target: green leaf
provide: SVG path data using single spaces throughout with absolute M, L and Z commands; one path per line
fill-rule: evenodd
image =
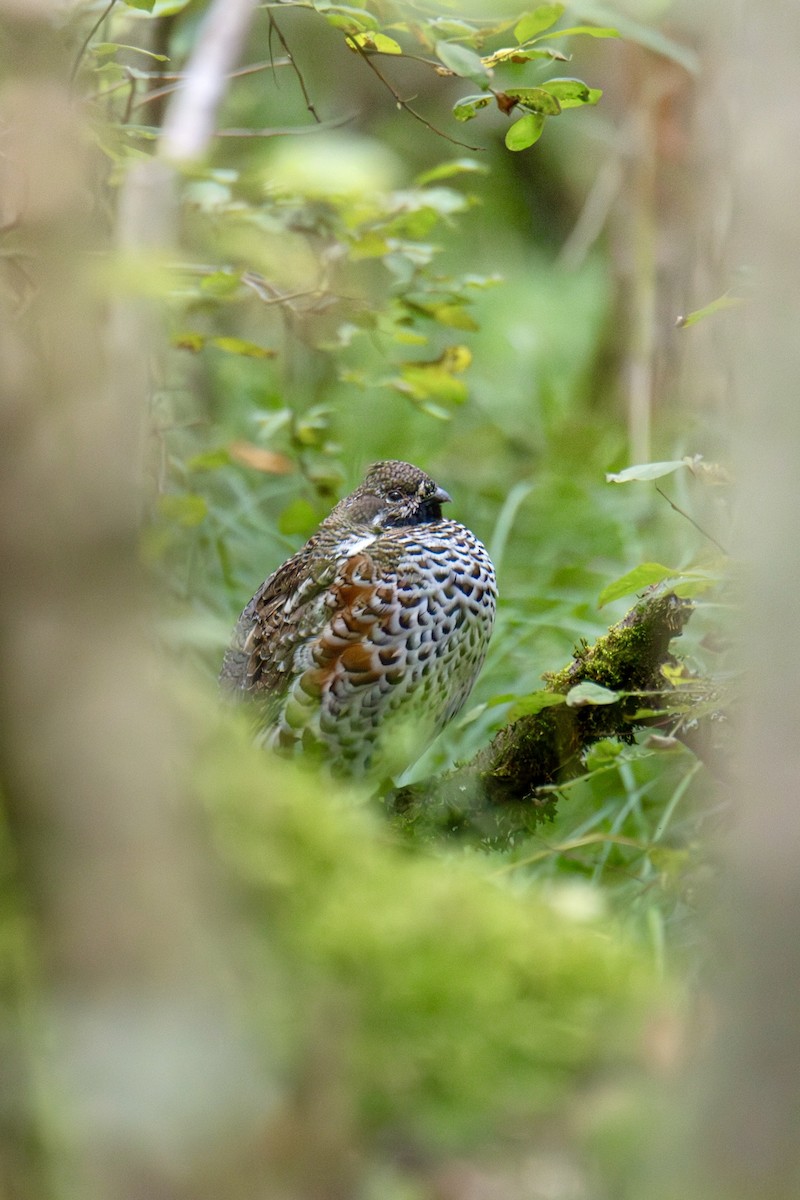
M 414 268 L 428 266 L 437 251 L 436 247 L 431 244 L 415 241 L 398 239 L 393 242 L 392 253 L 385 256 L 384 260 L 389 270 L 393 272 L 399 281 L 407 281 L 409 277 L 408 270 L 409 264 Z M 412 228 L 409 222 L 407 228 Z
M 109 60 L 95 67 L 93 73 L 96 79 L 104 83 L 115 83 L 126 79 L 128 68 L 123 68 L 123 66 L 115 61 Z
M 549 91 L 542 87 L 506 89 L 504 94 L 518 101 L 522 107 L 546 116 L 556 116 L 560 114 L 561 108 L 559 101 Z
M 171 16 L 176 15 L 184 10 L 193 0 L 155 0 L 155 4 L 150 8 L 155 17 Z
M 395 389 L 416 401 L 437 400 L 453 404 L 460 404 L 466 401 L 468 394 L 466 384 L 461 380 L 455 378 L 450 372 L 435 366 L 417 366 L 410 365 L 403 368 L 400 378 L 395 378 L 391 382 Z
M 330 424 L 330 410 L 322 405 L 314 406 L 295 419 L 293 437 L 296 442 L 305 447 L 320 447 L 329 434 Z
M 457 304 L 431 305 L 430 316 L 440 324 L 452 328 L 470 331 L 477 331 L 480 327 L 472 315 L 463 305 Z
M 365 9 L 344 5 L 336 5 L 328 7 L 317 4 L 317 8 L 331 25 L 348 33 L 356 34 L 361 32 L 379 29 L 379 23 L 375 17 Z
M 603 589 L 598 599 L 598 608 L 618 598 L 641 591 L 655 584 L 669 582 L 669 590 L 681 597 L 691 599 L 718 586 L 728 573 L 728 560 L 723 557 L 707 568 L 673 569 L 658 563 L 650 563 L 642 564 Z
M 201 333 L 188 331 L 179 333 L 172 338 L 172 344 L 177 348 L 198 352 L 206 346 L 212 346 L 227 353 L 248 357 L 263 359 L 275 357 L 276 351 L 236 337 L 219 336 L 215 337 L 210 337 Z
M 687 460 L 675 460 L 635 465 L 616 473 L 606 473 L 606 482 L 623 483 L 634 481 L 650 481 L 675 472 L 688 466 Z
M 602 89 L 592 89 L 584 82 L 578 79 L 562 78 L 547 80 L 542 86 L 552 95 L 557 98 L 562 108 L 565 108 L 597 104 L 602 95 Z
M 534 715 L 547 708 L 561 705 L 566 702 L 566 697 L 562 694 L 539 690 L 519 699 L 508 712 L 508 721 L 513 722 L 524 716 Z
M 454 105 L 453 112 L 455 119 L 464 122 L 475 117 L 478 110 L 487 106 L 493 101 L 494 97 L 490 95 L 483 94 L 464 97 Z
M 99 57 L 109 56 L 114 54 L 120 50 L 137 53 L 159 62 L 169 62 L 169 56 L 152 52 L 142 47 L 122 43 L 102 42 L 91 44 L 90 50 L 92 54 Z
M 299 498 L 290 503 L 280 516 L 278 522 L 279 531 L 285 535 L 293 535 L 298 534 L 306 536 L 315 529 L 319 522 L 318 514 L 307 500 Z
M 672 591 L 679 597 L 690 599 L 717 586 L 720 581 L 718 576 L 701 572 L 682 572 L 678 581 L 670 585 Z
M 223 447 L 218 449 L 204 452 L 191 457 L 186 461 L 186 466 L 189 471 L 205 471 L 216 470 L 231 463 L 231 458 L 227 448 Z
M 368 31 L 350 36 L 350 41 L 366 52 L 396 55 L 402 55 L 403 51 L 399 43 L 391 37 L 381 33 Z
M 138 138 L 149 141 L 154 141 L 159 137 L 161 132 L 158 127 L 129 123 L 121 128 L 121 132 L 125 137 Z
M 424 212 L 432 211 L 440 216 L 448 216 L 464 210 L 467 203 L 462 193 L 452 188 L 444 187 L 429 187 L 422 191 L 409 190 L 394 193 L 393 199 L 395 207 L 406 213 L 417 211 Z M 386 225 L 387 229 L 394 222 L 390 221 Z
M 356 261 L 364 259 L 381 257 L 390 252 L 390 247 L 385 237 L 373 230 L 367 232 L 352 242 L 348 250 L 348 255 L 352 261 Z
M 651 24 L 647 24 L 619 11 L 620 5 L 604 3 L 599 0 L 582 0 L 580 7 L 581 19 L 593 21 L 600 25 L 613 24 L 618 27 L 620 36 L 628 42 L 635 42 L 659 55 L 679 64 L 689 73 L 696 75 L 700 72 L 700 62 L 699 55 L 688 47 L 667 36 Z M 634 7 L 629 4 L 625 6 L 630 10 Z
M 467 399 L 468 391 L 463 381 L 454 377 L 467 369 L 472 359 L 471 351 L 465 345 L 450 345 L 445 348 L 438 359 L 431 361 L 411 362 L 403 364 L 400 374 L 385 381 L 389 386 L 406 395 L 436 416 L 448 415 L 434 405 L 430 407 L 423 402 L 438 401 L 454 404 L 461 404 Z
M 206 336 L 202 334 L 190 331 L 185 331 L 173 335 L 171 339 L 171 344 L 176 348 L 196 352 L 200 351 L 206 343 Z
M 485 88 L 489 86 L 491 75 L 490 69 L 486 67 L 478 54 L 464 46 L 446 41 L 437 41 L 435 48 L 436 54 L 445 67 L 459 77 L 468 78 L 477 85 Z
M 152 12 L 155 6 L 155 0 L 124 0 L 124 3 L 129 7 L 147 12 Z
M 162 495 L 158 501 L 158 507 L 161 514 L 167 519 L 181 526 L 188 528 L 200 525 L 207 515 L 208 507 L 205 498 L 199 495 L 190 493 Z
M 388 337 L 397 344 L 408 345 L 427 345 L 429 338 L 417 330 L 410 329 L 405 323 L 409 318 L 404 305 L 400 313 L 394 312 L 376 314 L 375 326 L 381 334 Z
M 640 591 L 650 586 L 678 576 L 683 573 L 658 563 L 643 563 L 608 585 L 602 590 L 598 599 L 598 607 L 602 607 L 614 600 Z
M 413 261 L 421 244 L 421 239 L 425 238 L 438 223 L 437 213 L 433 205 L 400 213 L 391 220 L 386 222 L 381 231 L 384 236 L 393 239 L 392 251 L 396 253 L 408 252 Z M 404 238 L 411 240 L 401 247 L 396 240 Z M 426 263 L 430 260 L 430 255 L 425 254 L 422 261 Z
M 513 124 L 506 133 L 505 142 L 506 147 L 512 151 L 520 151 L 534 144 L 540 138 L 544 125 L 545 117 L 538 113 L 529 113 Z
M 617 38 L 620 36 L 619 32 L 616 28 L 606 27 L 599 27 L 588 25 L 583 25 L 557 30 L 547 36 L 554 37 L 563 37 L 575 35 L 584 35 L 599 38 Z
M 493 695 L 482 707 L 490 709 L 501 705 L 517 701 L 521 698 L 515 693 L 502 693 Z
M 200 290 L 213 296 L 220 298 L 231 295 L 239 288 L 241 281 L 240 275 L 236 272 L 228 270 L 219 270 L 211 273 L 203 278 L 200 284 Z
M 625 748 L 618 742 L 608 739 L 602 739 L 589 748 L 585 758 L 585 765 L 588 772 L 604 769 L 617 760 L 625 752 Z
M 432 19 L 428 24 L 429 29 L 445 38 L 474 38 L 476 31 L 474 27 L 461 20 L 443 17 Z
M 489 170 L 488 166 L 474 159 L 468 158 L 461 158 L 442 163 L 418 175 L 414 181 L 417 186 L 423 186 L 427 184 L 449 178 L 459 173 L 477 173 L 486 174 Z
M 732 296 L 727 292 L 707 305 L 684 316 L 679 316 L 675 323 L 677 328 L 686 328 L 720 311 L 736 307 L 745 302 L 741 297 Z
M 480 327 L 475 319 L 464 305 L 452 302 L 432 303 L 414 302 L 412 308 L 422 312 L 425 316 L 445 326 L 470 331 L 475 331 Z
M 354 36 L 358 34 L 375 29 L 377 24 L 373 25 L 367 25 L 354 18 L 338 13 L 325 13 L 325 19 L 330 25 L 349 35 Z
M 480 290 L 497 286 L 503 282 L 504 277 L 500 274 L 484 275 L 467 274 L 461 277 L 461 282 L 463 286 Z
M 451 418 L 451 413 L 440 405 L 436 404 L 429 400 L 422 400 L 416 403 L 419 410 L 437 420 L 442 421 L 449 421 Z
M 514 29 L 514 35 L 518 42 L 522 43 L 550 28 L 561 16 L 565 10 L 565 5 L 561 3 L 541 4 L 536 9 L 520 18 Z
M 589 706 L 609 705 L 617 702 L 619 698 L 617 693 L 591 681 L 585 681 L 570 689 L 566 696 L 567 705 L 574 708 Z
M 276 357 L 276 350 L 269 348 L 265 348 L 246 340 L 237 337 L 219 336 L 208 339 L 208 344 L 227 353 L 253 358 L 264 359 Z
M 502 62 L 521 63 L 536 58 L 545 58 L 565 62 L 569 61 L 567 56 L 554 48 L 542 46 L 534 47 L 508 47 L 497 50 L 493 54 L 482 59 L 485 66 L 492 67 Z

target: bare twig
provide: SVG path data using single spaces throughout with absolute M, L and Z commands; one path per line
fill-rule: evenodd
M 587 196 L 577 220 L 560 251 L 558 261 L 567 271 L 575 271 L 582 265 L 589 251 L 600 236 L 619 193 L 623 178 L 622 169 L 619 155 L 614 155 L 600 168 Z
M 307 109 L 318 123 L 322 123 L 307 89 L 303 75 L 295 60 L 288 44 L 271 11 L 269 15 L 270 33 L 274 30 L 283 49 L 286 54 L 297 77 Z
M 340 117 L 304 126 L 270 127 L 255 129 L 245 127 L 241 128 L 220 129 L 216 133 L 216 137 L 246 138 L 293 136 L 318 133 L 322 129 L 339 127 L 347 124 L 354 120 L 358 114 L 352 113 Z
M 136 109 L 171 94 L 182 86 L 186 77 L 184 73 L 160 74 L 151 77 L 172 81 L 163 86 L 148 93 L 141 97 L 133 107 Z M 265 70 L 292 65 L 289 58 L 256 63 L 228 73 L 228 80 L 238 78 Z M 116 89 L 112 88 L 109 92 Z
M 689 515 L 668 497 L 658 485 L 656 485 L 656 490 L 667 502 L 674 511 L 690 522 L 700 534 L 713 543 L 721 552 L 727 556 L 728 552 L 722 544 L 710 534 Z
M 112 10 L 118 0 L 110 0 L 107 6 L 102 12 L 82 43 L 74 62 L 70 74 L 70 83 L 74 80 L 87 49 L 98 30 Z
M 433 132 L 451 143 L 472 151 L 483 151 L 485 147 L 468 144 L 453 137 L 434 125 L 412 107 L 400 94 L 376 66 L 372 59 L 354 39 L 348 36 L 346 40 L 352 49 L 359 54 L 361 58 L 391 94 L 399 108 L 407 112 L 418 121 Z
M 176 163 L 189 163 L 201 157 L 207 150 L 214 132 L 214 122 L 227 80 L 241 51 L 259 0 L 212 0 L 199 34 L 195 50 L 188 64 L 184 87 L 176 92 L 168 108 L 161 137 L 161 154 Z
M 129 85 L 129 90 L 125 102 L 125 106 L 121 120 L 121 124 L 127 124 L 130 119 L 133 110 L 136 93 L 137 81 L 135 77 L 130 71 L 126 71 L 126 78 Z

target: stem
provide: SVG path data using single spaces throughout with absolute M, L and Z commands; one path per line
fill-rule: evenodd
M 404 110 L 430 130 L 451 143 L 472 151 L 483 151 L 485 147 L 468 144 L 454 138 L 435 126 L 414 109 L 400 95 L 391 83 L 375 65 L 372 59 L 354 39 L 348 36 L 346 41 L 361 57 L 366 64 L 384 85 L 393 97 L 398 107 Z
M 76 76 L 83 58 L 92 40 L 100 27 L 111 12 L 118 0 L 110 0 L 107 6 L 102 12 L 95 23 L 91 28 L 81 46 L 73 64 L 69 78 L 72 83 Z
M 656 490 L 667 502 L 674 511 L 682 516 L 692 524 L 699 533 L 713 543 L 726 557 L 728 553 L 724 546 L 718 541 L 701 526 L 687 513 L 671 500 L 657 484 Z
M 297 77 L 307 109 L 312 115 L 317 123 L 322 123 L 308 92 L 303 75 L 295 60 L 288 44 L 271 11 L 269 15 L 270 30 L 274 30 L 283 49 Z

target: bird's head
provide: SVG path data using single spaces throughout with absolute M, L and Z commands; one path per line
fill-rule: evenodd
M 370 467 L 363 483 L 337 506 L 335 512 L 351 521 L 370 525 L 376 528 L 410 526 L 441 520 L 441 504 L 451 501 L 450 495 L 429 476 L 417 467 L 405 462 L 389 460 L 377 463 Z

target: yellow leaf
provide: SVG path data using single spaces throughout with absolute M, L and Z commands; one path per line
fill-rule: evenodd
M 368 53 L 375 53 L 399 55 L 403 53 L 402 48 L 398 42 L 384 34 L 373 32 L 364 32 L 349 36 L 348 40 L 362 50 Z

